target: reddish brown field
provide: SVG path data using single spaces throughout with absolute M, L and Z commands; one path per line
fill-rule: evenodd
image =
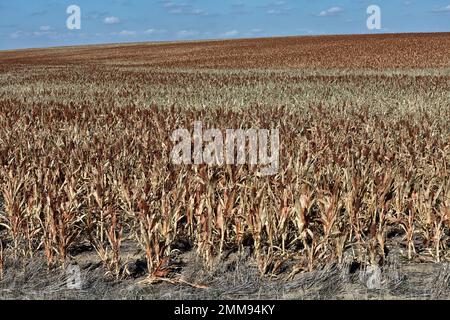
M 57 48 L 52 50 L 42 49 L 19 51 L 0 52 L 0 63 L 4 68 L 6 64 L 42 64 L 46 65 L 82 63 L 105 64 L 109 63 L 153 67 L 172 68 L 217 68 L 246 69 L 253 68 L 264 69 L 268 68 L 279 69 L 320 69 L 341 68 L 350 69 L 433 68 L 448 67 L 450 63 L 450 33 L 435 33 L 431 34 L 399 34 L 297 37 L 250 39 L 226 41 L 202 41 L 179 43 L 158 43 Z
M 11 51 L 0 52 L 0 277 L 18 261 L 42 258 L 50 271 L 74 263 L 82 264 L 83 254 L 89 247 L 108 276 L 123 280 L 135 276 L 135 265 L 144 261 L 147 282 L 194 283 L 196 278 L 187 279 L 183 274 L 186 264 L 180 263 L 180 256 L 191 254 L 199 258 L 205 270 L 213 270 L 233 256 L 247 251 L 250 263 L 260 274 L 285 276 L 318 270 L 331 264 L 384 267 L 391 259 L 407 262 L 445 262 L 450 258 L 450 33 L 426 34 L 302 37 L 223 41 L 113 45 Z M 259 177 L 254 166 L 176 166 L 170 162 L 171 134 L 177 128 L 191 128 L 196 119 L 213 128 L 279 128 L 281 142 L 280 169 L 274 176 Z

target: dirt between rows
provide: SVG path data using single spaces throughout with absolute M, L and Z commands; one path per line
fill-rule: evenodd
M 277 275 L 261 276 L 256 263 L 248 249 L 240 253 L 230 252 L 213 268 L 207 269 L 196 255 L 195 250 L 190 250 L 173 257 L 173 265 L 178 266 L 169 280 L 152 283 L 147 282 L 145 258 L 133 246 L 124 244 L 123 257 L 127 262 L 124 266 L 127 276 L 117 279 L 107 273 L 94 250 L 88 246 L 75 250 L 65 269 L 60 268 L 49 271 L 42 255 L 38 255 L 26 262 L 6 260 L 3 280 L 0 283 L 0 299 L 151 299 L 171 300 L 224 299 L 397 299 L 450 299 L 450 263 L 410 263 L 401 259 L 390 258 L 383 266 L 363 266 L 353 263 L 330 264 L 314 272 L 293 273 L 292 265 L 287 264 L 283 272 Z

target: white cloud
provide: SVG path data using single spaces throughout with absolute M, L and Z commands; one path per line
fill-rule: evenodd
M 450 12 L 450 5 L 447 5 L 447 6 L 439 8 L 433 9 L 433 12 Z
M 166 30 L 154 29 L 148 29 L 144 31 L 144 34 L 149 35 L 151 35 L 162 34 L 166 32 Z
M 17 39 L 24 35 L 25 34 L 21 31 L 18 31 L 14 32 L 10 34 L 9 35 L 10 38 L 13 39 Z
M 336 6 L 328 9 L 324 10 L 319 13 L 319 16 L 323 17 L 328 16 L 333 16 L 338 14 L 342 12 L 344 10 L 340 7 Z
M 286 1 L 277 1 L 264 5 L 260 5 L 259 8 L 263 8 L 267 14 L 272 15 L 287 15 L 293 9 L 289 7 L 288 7 Z
M 269 14 L 275 14 L 277 15 L 282 13 L 282 11 L 278 9 L 271 9 L 266 12 Z
M 49 31 L 53 29 L 49 26 L 47 25 L 45 26 L 40 26 L 39 30 L 42 31 Z
M 163 7 L 171 14 L 196 15 L 194 16 L 207 16 L 208 14 L 205 10 L 193 7 L 191 4 L 174 2 L 175 1 L 166 1 L 168 0 L 164 1 Z
M 208 15 L 207 12 L 201 9 L 193 9 L 191 12 L 192 15 L 202 16 L 203 15 Z
M 168 2 L 165 2 L 163 6 L 166 8 L 174 8 L 187 7 L 188 5 L 184 3 L 178 4 L 175 3 L 171 1 L 166 1 Z
M 235 30 L 232 30 L 225 32 L 221 35 L 224 36 L 228 37 L 231 36 L 235 36 L 239 34 L 239 31 Z
M 108 17 L 107 17 L 103 20 L 104 24 L 118 24 L 120 23 L 120 19 L 116 17 L 112 16 Z
M 136 31 L 123 30 L 117 33 L 116 32 L 112 33 L 112 35 L 125 36 L 135 36 L 137 34 Z
M 20 30 L 9 34 L 10 39 L 29 38 L 40 38 L 44 37 L 48 39 L 56 40 L 61 39 L 85 38 L 89 36 L 88 35 L 84 33 L 77 34 L 69 33 L 58 33 L 54 31 L 55 30 L 51 28 L 49 31 L 33 31 L 25 32 Z
M 136 32 L 134 31 L 122 30 L 124 31 L 119 32 L 119 35 L 123 35 L 128 36 L 136 35 Z
M 243 33 L 243 35 L 248 36 L 262 35 L 264 31 L 263 29 L 255 28 L 247 32 Z
M 177 35 L 180 37 L 186 37 L 199 35 L 199 32 L 195 30 L 182 30 L 178 32 L 177 31 Z

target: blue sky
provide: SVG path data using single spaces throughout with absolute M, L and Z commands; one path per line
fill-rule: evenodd
M 35 1 L 27 0 L 0 0 L 0 49 L 28 48 L 67 45 L 147 41 L 242 38 L 269 36 L 337 34 L 382 32 L 450 32 L 450 0 L 257 0 L 89 0 L 72 0 L 68 1 L 46 0 Z M 373 3 L 381 8 L 382 29 L 373 31 L 367 29 L 366 22 L 368 15 L 365 10 Z M 81 30 L 69 30 L 66 26 L 67 17 L 66 8 L 73 3 L 81 8 Z

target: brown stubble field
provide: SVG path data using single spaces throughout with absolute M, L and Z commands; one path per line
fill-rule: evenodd
M 404 264 L 446 263 L 450 257 L 450 34 L 424 34 L 302 37 L 200 42 L 90 46 L 0 52 L 0 278 L 10 276 L 7 265 L 43 258 L 49 271 L 60 270 L 78 261 L 84 250 L 92 252 L 105 277 L 122 280 L 133 277 L 133 261 L 142 261 L 146 272 L 139 278 L 148 286 L 159 282 L 182 283 L 201 289 L 208 286 L 182 276 L 188 263 L 180 263 L 180 256 L 193 255 L 206 272 L 212 272 L 233 255 L 247 251 L 248 261 L 261 277 L 291 279 L 298 274 L 316 272 L 332 265 L 385 266 L 393 259 Z M 245 165 L 238 166 L 172 165 L 169 156 L 172 147 L 171 132 L 178 128 L 191 128 L 197 120 L 212 128 L 279 128 L 281 141 L 280 168 L 276 175 L 265 177 L 256 175 L 257 168 Z

